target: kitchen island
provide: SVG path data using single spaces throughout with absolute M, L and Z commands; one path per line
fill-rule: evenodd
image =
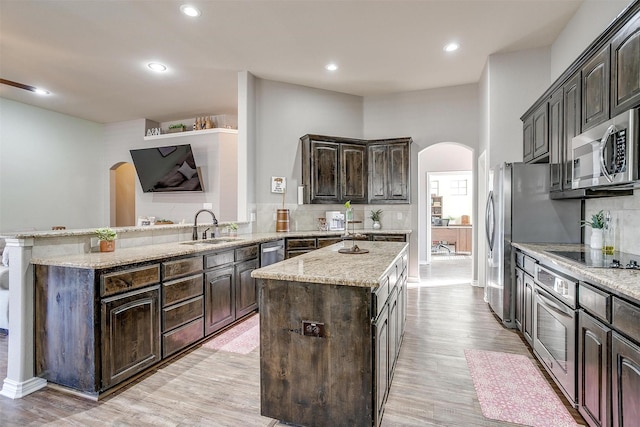
M 352 247 L 352 242 L 338 243 L 252 272 L 252 277 L 258 278 L 260 317 L 261 414 L 287 422 L 307 426 L 345 425 L 354 426 L 380 425 L 404 329 L 406 313 L 407 243 L 357 241 L 358 247 L 369 253 L 347 254 L 339 253 L 340 249 Z

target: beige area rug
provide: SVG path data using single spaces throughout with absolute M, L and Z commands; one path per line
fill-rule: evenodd
M 259 346 L 260 339 L 259 318 L 259 314 L 253 314 L 245 320 L 226 331 L 203 344 L 202 348 L 242 354 L 247 354 L 251 352 Z

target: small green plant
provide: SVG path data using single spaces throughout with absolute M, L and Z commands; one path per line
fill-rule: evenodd
M 108 227 L 103 227 L 105 228 L 99 228 L 94 231 L 96 236 L 99 240 L 106 241 L 112 241 L 116 239 L 117 237 L 117 233 L 112 229 Z
M 351 208 L 351 204 L 350 200 L 346 202 L 345 201 L 344 205 L 346 209 L 350 209 Z
M 597 213 L 592 215 L 591 220 L 592 221 L 582 221 L 582 226 L 589 226 L 593 228 L 594 229 L 603 229 L 604 227 L 604 215 L 603 210 L 601 210 Z
M 179 124 L 174 124 L 169 126 L 169 129 L 181 129 L 185 127 L 185 125 L 181 123 L 177 123 Z
M 377 209 L 379 210 L 371 210 L 370 215 L 370 219 L 375 222 L 380 222 L 382 211 L 382 209 Z
M 238 225 L 236 223 L 232 223 L 228 225 L 228 228 L 231 230 L 237 231 L 238 229 Z

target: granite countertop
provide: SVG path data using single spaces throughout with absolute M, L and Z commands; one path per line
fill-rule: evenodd
M 555 264 L 573 273 L 580 279 L 593 284 L 600 285 L 615 294 L 632 298 L 635 302 L 640 304 L 640 270 L 587 267 L 580 263 L 550 252 L 549 251 L 573 251 L 578 252 L 584 250 L 590 250 L 588 246 L 577 244 L 543 244 L 521 243 L 512 243 L 512 246 L 520 249 L 530 254 L 535 258 L 551 267 Z
M 136 263 L 163 259 L 167 258 L 228 249 L 244 245 L 254 244 L 286 238 L 295 237 L 332 237 L 342 236 L 345 232 L 297 231 L 295 232 L 278 232 L 243 234 L 234 237 L 222 236 L 216 239 L 206 239 L 209 241 L 218 239 L 219 243 L 211 244 L 201 240 L 194 244 L 189 241 L 157 244 L 124 248 L 118 248 L 113 252 L 95 252 L 47 257 L 32 257 L 31 264 L 48 265 L 89 269 L 101 269 Z M 366 230 L 356 230 L 360 233 L 373 234 L 410 234 L 411 230 Z M 73 233 L 74 231 L 61 230 L 55 232 L 51 231 L 46 232 L 47 238 L 52 233 Z M 35 237 L 31 235 L 21 237 Z
M 349 248 L 353 245 L 351 241 L 345 241 L 320 249 L 265 267 L 254 270 L 251 275 L 255 278 L 276 280 L 364 287 L 377 287 L 388 267 L 398 259 L 400 254 L 409 244 L 398 242 L 380 242 L 358 241 L 357 246 L 362 249 L 367 249 L 370 253 L 358 254 L 344 254 L 337 252 L 343 248 Z

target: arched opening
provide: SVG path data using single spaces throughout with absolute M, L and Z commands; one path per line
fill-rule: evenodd
M 135 186 L 135 168 L 131 163 L 121 162 L 111 167 L 110 172 L 110 225 L 115 227 L 130 226 L 136 225 Z
M 442 142 L 430 146 L 419 152 L 418 159 L 418 246 L 418 258 L 421 266 L 432 264 L 433 255 L 464 255 L 471 266 L 476 256 L 473 252 L 476 221 L 475 202 L 474 154 L 472 149 L 462 144 L 453 142 Z M 465 282 L 472 282 L 473 268 L 465 270 Z

